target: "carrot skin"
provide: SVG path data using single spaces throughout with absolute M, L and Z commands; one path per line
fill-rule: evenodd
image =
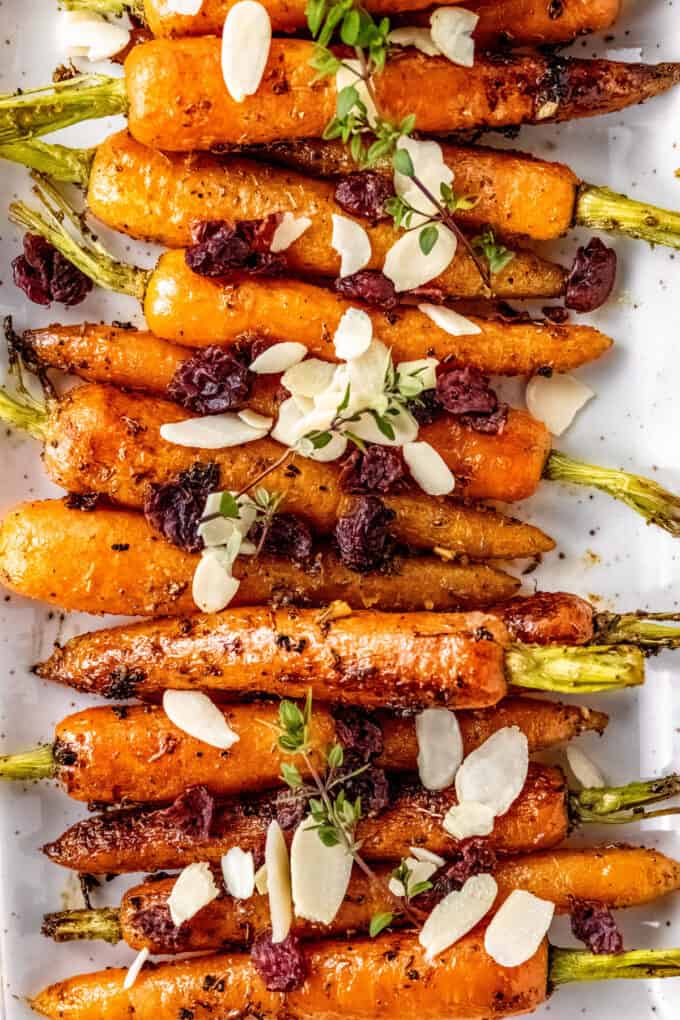
M 594 611 L 591 604 L 575 595 L 561 592 L 538 592 L 531 596 L 516 596 L 493 610 L 504 622 L 514 640 L 525 643 L 543 645 L 552 644 L 583 645 L 592 640 L 594 633 Z
M 268 793 L 255 797 L 244 796 L 216 803 L 208 835 L 197 836 L 194 828 L 170 817 L 165 809 L 137 807 L 88 816 L 42 849 L 51 860 L 70 869 L 98 874 L 176 869 L 198 859 L 217 863 L 229 848 L 236 845 L 259 856 L 263 853 L 267 827 L 276 810 L 276 794 Z M 376 818 L 364 818 L 357 825 L 357 839 L 362 840 L 362 855 L 367 861 L 396 860 L 409 855 L 411 846 L 422 846 L 446 858 L 455 853 L 460 845 L 443 829 L 442 818 L 455 801 L 455 791 L 428 792 L 418 783 L 396 782 L 390 804 Z M 566 783 L 561 770 L 531 763 L 525 788 L 505 815 L 498 818 L 488 841 L 498 854 L 520 854 L 556 847 L 567 835 Z
M 206 1020 L 255 1007 L 263 1020 L 276 1020 L 284 1014 L 294 1020 L 388 1020 L 397 1014 L 404 1020 L 484 1020 L 493 1012 L 502 1017 L 531 1011 L 547 997 L 548 952 L 546 939 L 528 961 L 512 969 L 501 968 L 484 952 L 483 933 L 477 930 L 428 963 L 415 936 L 407 934 L 384 935 L 376 939 L 347 942 L 322 941 L 305 945 L 309 974 L 302 987 L 288 993 L 268 992 L 247 954 L 232 953 L 146 966 L 131 989 L 123 991 L 125 969 L 111 970 L 72 978 L 48 987 L 31 1002 L 36 1011 L 55 1020 L 128 1020 L 133 1013 L 137 1020 L 156 1020 L 189 1012 L 195 1020 Z M 428 976 L 404 981 L 406 970 Z M 217 975 L 221 979 L 214 984 L 205 978 Z

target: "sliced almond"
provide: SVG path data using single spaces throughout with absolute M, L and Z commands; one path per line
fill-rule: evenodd
M 312 225 L 312 220 L 308 217 L 296 217 L 293 213 L 285 212 L 273 235 L 270 247 L 270 252 L 277 253 L 286 250 Z
M 304 434 L 303 422 L 307 416 L 301 411 L 295 398 L 291 397 L 283 401 L 279 406 L 277 419 L 274 427 L 271 432 L 271 438 L 286 446 L 293 447 Z
M 437 56 L 440 52 L 438 48 L 433 41 L 430 30 L 424 27 L 407 26 L 391 30 L 387 37 L 389 43 L 399 47 L 403 47 L 412 46 L 425 54 L 429 56 Z
M 345 453 L 347 446 L 347 440 L 343 435 L 335 433 L 326 445 L 322 447 L 315 448 L 312 442 L 303 439 L 298 446 L 299 453 L 306 458 L 320 462 L 330 462 L 338 459 Z
M 245 900 L 253 896 L 255 885 L 255 874 L 253 853 L 244 851 L 239 847 L 233 847 L 221 858 L 221 867 L 227 893 L 236 899 Z
M 262 80 L 269 56 L 272 32 L 270 19 L 267 9 L 255 0 L 239 0 L 229 11 L 224 24 L 222 36 L 221 63 L 223 79 L 229 93 L 234 101 L 241 103 L 246 97 L 256 93 Z
M 472 67 L 474 62 L 475 43 L 471 36 L 479 20 L 478 15 L 461 7 L 443 7 L 434 11 L 431 17 L 431 33 L 433 41 L 441 53 L 454 63 L 466 67 Z
M 397 148 L 405 150 L 411 158 L 415 174 L 435 200 L 439 200 L 442 184 L 451 185 L 454 176 L 453 172 L 444 161 L 442 148 L 437 142 L 420 140 L 407 136 L 402 136 L 397 143 Z M 394 185 L 396 193 L 413 208 L 421 212 L 423 217 L 412 217 L 409 226 L 416 227 L 425 222 L 424 218 L 439 212 L 437 207 L 414 182 L 413 178 L 395 171 L 394 176 Z
M 334 336 L 334 346 L 337 357 L 344 360 L 349 360 L 360 356 L 367 351 L 372 339 L 373 328 L 370 316 L 363 310 L 351 307 L 343 313 Z
M 274 418 L 259 414 L 249 409 L 245 409 L 237 412 L 237 416 L 246 424 L 256 429 L 260 429 L 269 432 L 274 422 Z
M 422 252 L 419 239 L 420 231 L 417 229 L 403 233 L 387 252 L 383 268 L 383 272 L 393 283 L 398 292 L 411 290 L 424 285 L 439 276 L 449 265 L 455 256 L 457 245 L 456 238 L 448 228 L 438 224 L 436 242 L 427 256 Z
M 428 708 L 418 714 L 415 720 L 415 726 L 418 745 L 418 769 L 421 782 L 426 789 L 435 791 L 444 789 L 450 786 L 463 759 L 463 742 L 459 724 L 454 712 L 444 708 Z
M 528 891 L 515 889 L 501 906 L 487 927 L 484 939 L 485 950 L 495 962 L 504 967 L 516 967 L 529 960 L 537 951 L 549 929 L 555 910 L 554 904 L 539 898 Z
M 254 879 L 255 889 L 260 895 L 264 895 L 268 893 L 267 872 L 266 865 L 263 864 L 255 874 Z
M 417 885 L 423 882 L 427 882 L 438 869 L 438 865 L 430 861 L 423 861 L 413 857 L 409 857 L 404 860 L 409 870 L 408 880 L 408 889 L 404 889 L 404 885 L 400 880 L 393 876 L 389 879 L 388 888 L 394 895 L 399 897 L 412 896 L 413 892 Z
M 81 56 L 92 62 L 108 59 L 114 56 L 128 45 L 130 35 L 128 29 L 117 23 L 110 22 L 97 13 L 81 10 L 60 11 L 58 15 L 60 41 L 68 56 Z
M 324 924 L 330 924 L 337 914 L 346 895 L 352 869 L 352 858 L 341 844 L 329 847 L 322 843 L 311 819 L 307 818 L 298 825 L 292 840 L 290 861 L 291 865 L 292 891 L 294 910 L 297 917 Z
M 239 445 L 258 440 L 267 435 L 268 429 L 254 428 L 241 419 L 238 414 L 232 413 L 203 416 L 182 421 L 164 424 L 160 428 L 161 438 L 174 445 L 204 449 L 219 449 Z
M 144 947 L 137 955 L 127 971 L 123 984 L 123 990 L 129 990 L 135 983 L 144 965 L 150 956 L 150 952 L 148 947 Z
M 569 744 L 566 750 L 567 759 L 572 772 L 577 781 L 585 788 L 602 788 L 606 786 L 606 781 L 604 775 L 598 767 L 582 749 L 575 745 Z
M 444 495 L 450 493 L 455 487 L 455 478 L 446 463 L 438 452 L 428 442 L 407 442 L 403 448 L 404 459 L 412 476 L 419 486 L 427 493 L 431 495 Z
M 240 585 L 240 581 L 231 574 L 223 558 L 219 556 L 215 548 L 210 548 L 203 553 L 198 562 L 192 580 L 192 597 L 195 604 L 202 612 L 211 613 L 220 612 L 232 601 Z M 242 544 L 241 539 L 236 536 L 239 546 Z M 233 532 L 228 542 L 234 538 Z M 231 554 L 227 559 L 234 559 Z
M 351 423 L 349 427 L 352 433 L 366 442 L 389 446 L 401 446 L 412 443 L 418 433 L 418 423 L 410 412 L 400 405 L 396 415 L 387 414 L 383 416 L 391 428 L 393 437 L 383 432 L 372 414 L 368 412 L 361 414 L 359 420 Z
M 466 757 L 456 775 L 455 785 L 458 802 L 475 801 L 487 805 L 496 816 L 504 814 L 523 790 L 528 770 L 528 742 L 525 734 L 516 726 L 501 728 Z
M 293 915 L 292 910 L 290 862 L 287 846 L 279 823 L 274 820 L 268 826 L 265 845 L 265 864 L 267 875 L 267 883 L 272 931 L 272 942 L 277 943 L 284 941 L 290 930 Z
M 455 943 L 477 925 L 492 907 L 497 895 L 497 883 L 491 875 L 482 874 L 473 876 L 466 881 L 461 890 L 450 893 L 435 906 L 420 932 L 419 941 L 425 952 L 426 958 L 430 960 Z
M 443 827 L 454 839 L 461 841 L 472 837 L 489 835 L 493 831 L 495 818 L 493 809 L 486 804 L 474 801 L 463 801 L 462 803 L 452 806 L 447 812 L 443 820 Z
M 308 352 L 307 347 L 302 343 L 291 341 L 276 343 L 267 348 L 250 363 L 249 370 L 257 374 L 272 374 L 284 372 L 304 359 Z
M 175 882 L 167 901 L 173 923 L 178 927 L 191 918 L 219 895 L 219 890 L 215 883 L 209 864 L 196 862 L 184 868 Z
M 341 257 L 340 277 L 349 276 L 360 270 L 371 260 L 371 246 L 369 237 L 365 229 L 355 221 L 339 214 L 332 214 L 332 229 L 331 246 Z
M 556 436 L 560 436 L 569 428 L 577 414 L 595 395 L 594 391 L 579 379 L 567 374 L 554 374 L 549 377 L 537 375 L 531 378 L 526 387 L 526 400 L 527 408 L 533 416 L 544 422 L 551 433 Z
M 445 306 L 428 303 L 422 303 L 417 306 L 419 311 L 428 317 L 442 330 L 453 336 L 474 335 L 482 333 L 480 327 L 454 310 Z
M 410 853 L 417 861 L 423 861 L 434 864 L 438 868 L 440 868 L 446 864 L 446 860 L 442 857 L 425 848 L 413 846 L 408 848 Z
M 227 750 L 241 738 L 231 727 L 223 713 L 204 693 L 193 691 L 173 690 L 167 689 L 163 695 L 163 709 L 170 721 L 179 729 L 198 740 L 216 748 Z
M 336 368 L 335 364 L 316 358 L 307 358 L 286 371 L 281 380 L 282 385 L 296 398 L 312 398 L 324 392 L 331 384 Z M 311 406 L 306 409 L 311 411 Z
M 200 10 L 204 0 L 166 0 L 166 6 L 168 10 L 177 14 L 185 16 L 195 16 Z

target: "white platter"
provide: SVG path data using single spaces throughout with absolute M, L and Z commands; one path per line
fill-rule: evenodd
M 617 352 L 580 374 L 598 393 L 561 443 L 564 449 L 585 459 L 655 473 L 671 489 L 680 490 L 680 356 L 680 254 L 619 240 L 620 271 L 616 298 L 591 320 L 618 340 Z M 132 960 L 131 951 L 95 943 L 54 946 L 38 934 L 43 913 L 76 903 L 71 877 L 48 862 L 37 849 L 84 813 L 51 784 L 0 789 L 0 959 L 6 1020 L 26 1020 L 33 1015 L 23 999 L 48 982 L 76 972 Z M 664 533 L 648 528 L 629 511 L 606 498 L 545 483 L 539 495 L 517 511 L 558 538 L 560 553 L 549 555 L 527 584 L 600 596 L 605 608 L 677 608 L 680 594 L 680 546 Z M 582 178 L 680 209 L 680 181 L 673 173 L 680 165 L 680 88 L 671 94 L 620 115 L 553 128 L 525 129 L 514 146 L 570 164 Z M 61 617 L 48 609 L 13 597 L 1 603 L 0 750 L 17 751 L 48 739 L 56 721 L 87 700 L 38 681 L 30 672 L 30 665 L 47 654 L 53 641 L 100 624 L 84 616 Z M 604 740 L 584 740 L 613 782 L 680 769 L 680 653 L 651 660 L 647 686 L 639 693 L 586 699 L 611 713 L 612 723 Z M 58 51 L 53 0 L 5 0 L 0 7 L 0 92 L 45 83 L 64 55 Z M 566 1020 L 585 1014 L 603 1020 L 675 1020 L 680 1014 L 680 980 L 576 986 L 562 989 L 538 1016 Z M 133 301 L 95 293 L 69 314 L 28 305 L 11 283 L 9 263 L 21 248 L 17 234 L 3 216 L 11 197 L 29 192 L 25 172 L 0 163 L 0 311 L 13 314 L 18 329 L 60 320 L 140 319 Z M 621 59 L 680 59 L 680 8 L 670 0 L 632 1 L 606 40 L 585 39 L 573 48 L 576 55 L 608 54 Z M 56 493 L 42 475 L 37 444 L 11 435 L 3 436 L 0 511 L 21 499 Z M 680 945 L 680 896 L 674 896 L 655 906 L 619 914 L 629 946 Z M 680 858 L 680 819 L 648 823 L 645 833 L 607 829 L 599 837 L 644 841 Z M 110 131 L 112 121 L 62 133 L 71 144 L 92 143 Z M 115 237 L 111 246 L 121 254 L 149 265 L 153 252 Z M 106 887 L 94 900 L 114 903 L 127 878 Z M 578 238 L 574 235 L 553 247 L 555 255 L 567 262 Z M 554 940 L 570 942 L 564 924 L 555 927 Z

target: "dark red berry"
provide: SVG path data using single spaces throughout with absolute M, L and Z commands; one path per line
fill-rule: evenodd
M 353 570 L 364 573 L 384 567 L 388 561 L 391 553 L 392 544 L 388 529 L 396 514 L 375 496 L 361 496 L 356 499 L 349 511 L 338 519 L 334 534 L 343 563 Z
M 256 936 L 251 949 L 251 958 L 255 969 L 264 981 L 266 988 L 270 991 L 290 992 L 303 984 L 307 975 L 307 963 L 296 936 L 289 934 L 283 942 L 273 943 L 271 931 Z
M 282 255 L 270 253 L 271 242 L 280 218 L 277 213 L 260 220 L 243 220 L 232 223 L 225 220 L 203 221 L 196 225 L 193 231 L 193 244 L 186 249 L 185 256 L 188 267 L 200 275 L 211 277 L 225 276 L 235 271 L 259 274 L 275 275 L 285 269 L 285 260 Z
M 248 370 L 248 361 L 242 360 L 223 348 L 211 346 L 199 350 L 191 357 L 179 365 L 167 389 L 168 396 L 182 406 L 200 415 L 217 414 L 246 407 L 251 388 L 252 375 Z
M 572 907 L 571 916 L 571 923 L 572 931 L 575 937 L 585 943 L 590 951 L 595 954 L 616 954 L 623 951 L 623 937 L 609 908 L 599 902 L 583 901 L 575 901 Z
M 219 481 L 219 466 L 213 463 L 196 463 L 188 470 L 180 474 L 176 480 L 160 485 L 152 485 L 145 500 L 144 514 L 151 525 L 173 544 L 190 552 L 198 552 L 203 546 L 202 540 L 198 535 L 198 528 L 204 509 L 207 496 L 218 489 Z
M 301 518 L 289 513 L 276 514 L 268 521 L 261 551 L 287 559 L 299 564 L 303 564 L 308 561 L 312 553 L 313 543 L 313 537 L 310 528 Z M 250 537 L 257 545 L 260 541 L 262 532 L 262 525 L 258 523 L 252 528 Z
M 349 276 L 336 279 L 334 286 L 337 293 L 348 300 L 360 300 L 369 305 L 389 310 L 397 306 L 397 296 L 395 288 L 391 280 L 380 271 L 376 270 L 362 270 Z
M 385 202 L 395 194 L 390 178 L 372 171 L 368 170 L 350 173 L 340 179 L 335 190 L 335 200 L 343 209 L 351 215 L 365 218 L 375 221 L 385 217 Z
M 53 300 L 69 307 L 80 303 L 92 289 L 92 281 L 70 262 L 53 246 L 40 235 L 26 234 L 23 240 L 24 254 L 14 259 L 12 265 L 14 283 L 24 292 L 31 301 L 43 306 L 49 306 Z
M 616 252 L 607 246 L 598 238 L 592 238 L 587 246 L 579 248 L 567 281 L 565 301 L 566 307 L 582 313 L 590 312 L 600 307 L 608 298 L 613 288 L 616 276 L 617 266 Z
M 371 443 L 363 452 L 355 448 L 343 462 L 340 475 L 340 484 L 345 491 L 357 493 L 379 493 L 383 494 L 393 491 L 405 477 L 406 473 L 401 453 L 398 449 Z

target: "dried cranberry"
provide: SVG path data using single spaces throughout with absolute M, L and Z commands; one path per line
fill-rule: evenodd
M 360 708 L 349 707 L 336 710 L 334 714 L 336 735 L 346 753 L 351 753 L 366 761 L 382 753 L 383 749 L 383 731 L 370 714 Z
M 95 510 L 100 499 L 100 494 L 95 492 L 88 493 L 69 493 L 64 499 L 64 503 L 66 507 L 84 512 L 91 512 Z
M 232 223 L 223 220 L 203 221 L 193 229 L 193 244 L 186 249 L 185 256 L 188 267 L 200 275 L 211 277 L 223 276 L 235 271 L 254 273 L 275 274 L 285 269 L 285 260 L 282 255 L 270 253 L 271 241 L 280 217 L 276 214 L 260 220 L 245 220 Z
M 402 293 L 400 297 L 401 304 L 413 305 L 417 305 L 421 303 L 443 304 L 447 301 L 449 296 L 445 290 L 434 284 L 426 284 Z
M 578 249 L 571 271 L 567 280 L 565 302 L 566 307 L 582 313 L 593 311 L 601 306 L 608 298 L 613 288 L 616 276 L 617 264 L 616 251 L 606 246 L 599 238 L 593 237 L 587 245 Z
M 395 512 L 386 507 L 379 498 L 371 496 L 362 496 L 355 500 L 350 510 L 338 519 L 334 533 L 342 561 L 348 567 L 359 572 L 367 572 L 378 569 L 387 563 L 391 550 L 391 540 L 387 529 L 395 516 Z
M 167 389 L 168 396 L 183 407 L 201 415 L 219 414 L 244 407 L 250 394 L 252 376 L 248 369 L 248 363 L 235 357 L 228 351 L 216 346 L 210 346 L 198 351 L 191 357 L 179 365 Z
M 370 305 L 388 310 L 395 307 L 398 299 L 394 285 L 390 279 L 378 270 L 362 270 L 350 275 L 336 279 L 334 286 L 337 293 L 349 300 L 360 300 Z
M 306 816 L 308 812 L 307 796 L 299 790 L 283 789 L 276 794 L 275 807 L 276 819 L 283 830 L 288 831 L 295 829 Z
M 552 323 L 560 325 L 566 323 L 569 319 L 569 312 L 564 306 L 543 306 L 542 311 L 545 318 Z
M 251 948 L 251 958 L 255 969 L 264 981 L 266 988 L 270 991 L 290 992 L 303 984 L 307 975 L 307 963 L 298 939 L 290 933 L 282 942 L 273 943 L 271 931 L 256 937 Z
M 379 814 L 390 802 L 390 791 L 389 784 L 386 774 L 382 769 L 372 766 L 365 768 L 366 763 L 360 755 L 351 753 L 345 753 L 343 765 L 337 772 L 337 777 L 343 780 L 342 787 L 348 800 L 355 801 L 358 797 L 361 802 L 361 808 L 363 816 Z M 350 775 L 361 769 L 356 775 Z
M 366 447 L 365 452 L 355 449 L 343 462 L 340 475 L 340 485 L 345 491 L 359 493 L 387 493 L 393 490 L 404 478 L 406 474 L 402 457 L 398 449 L 375 444 Z
M 177 927 L 172 919 L 167 903 L 159 903 L 138 911 L 134 915 L 133 924 L 143 936 L 153 942 L 156 946 L 167 947 L 168 951 L 176 951 L 189 941 L 190 929 L 188 925 Z
M 477 874 L 490 873 L 495 869 L 497 861 L 494 850 L 483 839 L 470 839 L 460 845 L 450 861 L 441 867 L 431 878 L 432 888 L 418 897 L 418 905 L 425 909 L 431 909 L 442 899 L 451 892 L 461 889 L 467 879 Z
M 498 402 L 496 395 L 490 385 L 487 377 L 478 369 L 472 366 L 444 365 L 437 378 L 437 395 L 444 409 L 454 415 L 469 413 L 488 414 L 496 409 Z
M 474 430 L 481 433 L 492 434 L 498 434 L 502 432 L 507 421 L 509 410 L 509 404 L 500 402 L 495 410 L 489 414 L 466 414 L 460 415 L 458 419 L 461 424 Z
M 438 397 L 435 389 L 424 390 L 417 398 L 409 402 L 409 410 L 421 426 L 430 424 L 443 413 L 444 409 Z
M 173 544 L 190 552 L 198 552 L 204 545 L 198 534 L 198 528 L 204 509 L 207 496 L 218 488 L 219 480 L 219 466 L 213 463 L 196 463 L 188 470 L 180 474 L 177 480 L 160 485 L 151 485 L 144 504 L 144 514 L 151 525 Z
M 277 556 L 289 559 L 298 564 L 302 564 L 309 560 L 313 547 L 313 537 L 309 526 L 301 519 L 293 514 L 287 513 L 276 514 L 270 519 L 262 545 L 262 551 Z M 250 538 L 257 544 L 261 541 L 262 525 L 258 523 L 251 530 Z
M 359 171 L 350 173 L 340 179 L 335 190 L 335 201 L 350 215 L 362 217 L 372 220 L 378 220 L 386 216 L 385 205 L 388 199 L 395 194 L 390 179 L 373 171 Z
M 574 901 L 571 912 L 571 923 L 572 931 L 575 937 L 585 943 L 590 951 L 595 954 L 616 954 L 623 951 L 623 937 L 609 908 L 601 903 L 589 901 Z
M 24 292 L 32 302 L 48 307 L 53 300 L 70 307 L 80 303 L 92 289 L 92 281 L 40 235 L 26 234 L 23 240 L 24 254 L 14 259 L 12 265 L 14 283 Z
M 162 827 L 176 830 L 197 840 L 204 840 L 209 837 L 215 809 L 214 799 L 205 786 L 195 786 L 186 790 L 167 808 L 154 812 L 154 817 L 156 821 L 161 823 Z

